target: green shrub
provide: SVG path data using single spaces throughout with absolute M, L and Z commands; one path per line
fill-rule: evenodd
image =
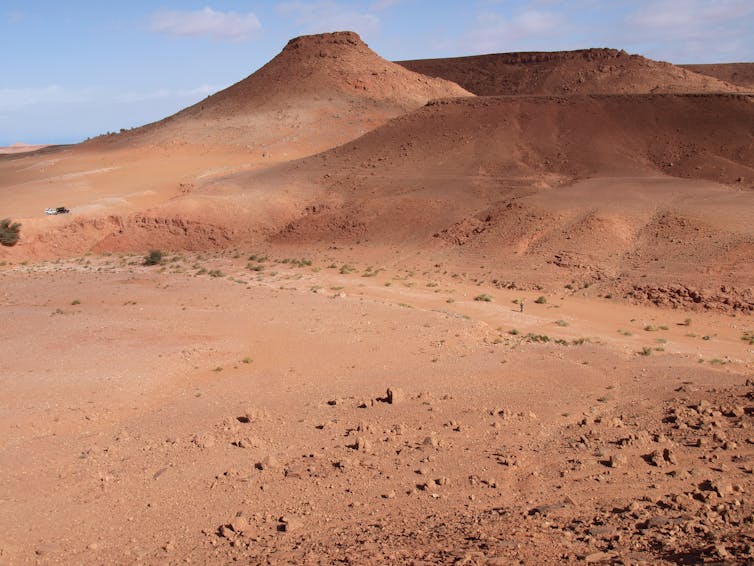
M 476 301 L 487 302 L 491 302 L 493 299 L 490 295 L 486 294 L 481 294 L 473 298 Z
M 537 304 L 546 304 L 547 302 L 547 298 L 544 296 L 539 296 L 534 302 Z
M 154 249 L 149 251 L 148 255 L 144 259 L 144 265 L 149 266 L 157 265 L 162 262 L 163 254 L 160 250 Z
M 7 246 L 14 246 L 18 241 L 20 237 L 20 230 L 21 224 L 17 222 L 12 222 L 10 218 L 6 218 L 0 221 L 0 244 Z

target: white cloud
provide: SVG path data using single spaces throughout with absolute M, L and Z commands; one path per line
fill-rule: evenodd
M 347 6 L 330 0 L 322 0 L 310 2 L 295 0 L 288 2 L 284 2 L 278 5 L 278 10 L 282 15 L 293 18 L 295 23 L 301 27 L 308 33 L 320 33 L 338 31 L 354 31 L 364 36 L 377 31 L 380 26 L 380 19 L 375 15 L 368 12 L 355 11 Z
M 151 16 L 151 31 L 167 34 L 173 36 L 209 36 L 216 40 L 238 42 L 250 39 L 261 27 L 261 23 L 254 13 L 218 12 L 209 7 L 196 11 L 170 11 L 166 10 L 157 12 Z

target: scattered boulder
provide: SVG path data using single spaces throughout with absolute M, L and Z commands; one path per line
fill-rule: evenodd
M 386 397 L 387 403 L 392 404 L 396 404 L 404 401 L 406 397 L 402 389 L 398 388 L 388 388 L 387 390 Z

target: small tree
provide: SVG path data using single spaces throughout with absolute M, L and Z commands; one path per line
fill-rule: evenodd
M 160 250 L 150 250 L 148 254 L 144 259 L 144 265 L 149 266 L 157 265 L 161 263 L 163 255 Z
M 20 230 L 21 224 L 17 222 L 12 222 L 10 218 L 6 218 L 0 221 L 0 244 L 7 246 L 13 246 L 18 242 L 20 235 Z

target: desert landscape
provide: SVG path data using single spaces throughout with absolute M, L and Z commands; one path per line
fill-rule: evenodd
M 243 80 L 161 121 L 67 146 L 12 146 L 0 152 L 0 216 L 20 225 L 16 239 L 0 247 L 0 564 L 266 564 L 289 563 L 535 564 L 586 563 L 639 564 L 751 563 L 754 550 L 754 63 L 674 65 L 615 49 L 515 53 L 392 62 L 377 55 L 352 31 L 293 38 L 275 58 Z M 48 207 L 67 207 L 71 213 L 45 215 Z

